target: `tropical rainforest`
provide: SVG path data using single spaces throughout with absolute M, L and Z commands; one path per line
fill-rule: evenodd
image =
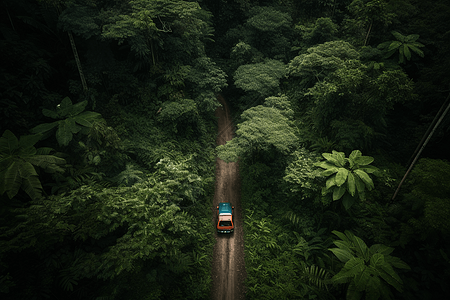
M 239 161 L 245 237 L 246 299 L 439 299 L 450 293 L 450 119 L 447 115 L 450 89 L 450 1 L 388 0 L 6 0 L 1 2 L 0 37 L 0 299 L 209 299 L 212 282 L 211 265 L 214 233 L 212 205 L 215 159 Z M 216 148 L 217 122 L 214 112 L 221 105 L 216 97 L 221 94 L 232 108 L 236 128 L 233 140 Z

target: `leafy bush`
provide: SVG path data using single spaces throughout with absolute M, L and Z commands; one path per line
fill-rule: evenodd
M 393 268 L 406 269 L 411 269 L 408 265 L 398 258 L 390 255 L 395 249 L 381 244 L 372 245 L 370 248 L 360 238 L 354 235 L 349 231 L 342 232 L 334 231 L 332 232 L 341 239 L 333 242 L 338 248 L 329 248 L 341 262 L 345 264 L 337 274 L 333 276 L 332 281 L 340 284 L 349 282 L 346 299 L 361 299 L 364 294 L 366 299 L 394 299 L 389 287 L 390 285 L 400 292 L 402 292 L 403 286 L 403 282 Z
M 87 129 L 93 126 L 93 123 L 101 118 L 101 115 L 95 112 L 88 111 L 84 111 L 88 101 L 83 101 L 73 105 L 71 99 L 67 97 L 62 100 L 62 101 L 57 107 L 56 111 L 52 111 L 47 109 L 43 109 L 42 112 L 44 116 L 61 120 L 51 123 L 47 123 L 39 125 L 30 130 L 32 133 L 46 135 L 57 126 L 56 137 L 60 146 L 67 146 L 73 138 L 73 134 L 80 132 L 87 133 Z
M 332 192 L 332 198 L 334 202 L 342 198 L 342 203 L 347 210 L 355 203 L 356 194 L 360 200 L 366 200 L 365 190 L 372 190 L 374 187 L 373 181 L 369 175 L 378 172 L 377 168 L 369 165 L 374 159 L 369 156 L 363 156 L 359 150 L 355 150 L 350 154 L 349 158 L 345 158 L 345 154 L 342 152 L 333 151 L 332 153 L 323 153 L 322 155 L 327 160 L 315 164 L 315 165 L 324 169 L 321 174 L 323 176 L 328 178 L 326 182 L 326 187 L 323 188 L 322 193 L 324 196 Z M 348 161 L 349 166 L 346 166 Z
M 42 136 L 38 135 L 21 136 L 19 140 L 11 131 L 6 130 L 0 139 L 0 195 L 4 195 L 5 191 L 10 199 L 17 195 L 19 189 L 23 189 L 32 200 L 41 197 L 42 187 L 38 174 L 33 166 L 37 166 L 49 172 L 65 172 L 61 165 L 65 164 L 65 160 L 59 157 L 50 154 L 53 149 L 47 148 L 42 148 L 36 149 L 34 146 Z

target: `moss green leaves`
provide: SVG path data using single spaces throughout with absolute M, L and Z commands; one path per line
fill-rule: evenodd
M 346 61 L 359 59 L 359 55 L 352 45 L 347 42 L 340 40 L 336 41 L 330 41 L 307 49 L 307 53 L 300 54 L 290 61 L 287 67 L 287 74 L 291 77 L 297 77 L 301 79 L 301 85 L 307 87 L 311 86 L 315 83 L 322 80 L 331 73 L 344 66 Z
M 279 153 L 286 154 L 292 149 L 298 140 L 288 118 L 283 115 L 282 111 L 276 108 L 262 106 L 261 105 L 245 110 L 241 117 L 245 121 L 238 125 L 237 136 L 224 145 L 217 147 L 219 157 L 227 161 L 237 161 L 240 155 L 248 155 L 261 151 L 267 154 L 274 150 Z
M 333 40 L 335 38 L 338 31 L 338 25 L 333 23 L 332 19 L 327 17 L 322 17 L 315 20 L 314 24 L 302 25 L 296 25 L 295 28 L 298 32 L 299 31 L 304 41 L 309 45 L 315 45 L 323 43 L 329 41 Z
M 73 135 L 85 129 L 87 129 L 93 126 L 94 122 L 101 120 L 101 116 L 98 112 L 84 111 L 88 101 L 84 101 L 74 104 L 73 104 L 69 97 L 65 97 L 57 107 L 55 111 L 43 109 L 42 113 L 46 116 L 55 119 L 59 119 L 59 120 L 51 123 L 47 123 L 39 125 L 30 130 L 33 133 L 46 135 L 57 126 L 56 138 L 60 146 L 67 146 L 73 138 Z
M 33 199 L 41 197 L 42 186 L 34 166 L 38 166 L 49 172 L 64 172 L 60 165 L 64 164 L 66 160 L 52 155 L 48 155 L 51 149 L 47 148 L 36 149 L 34 145 L 40 139 L 40 135 L 21 136 L 19 140 L 11 131 L 6 130 L 0 139 L 0 195 L 4 195 L 5 191 L 10 199 L 14 197 L 21 188 Z
M 234 76 L 235 84 L 238 87 L 248 92 L 253 91 L 258 93 L 263 97 L 267 96 L 279 86 L 279 81 L 285 74 L 285 66 L 282 62 L 275 60 L 269 60 L 263 63 L 241 65 L 236 71 Z
M 322 191 L 323 196 L 332 193 L 333 202 L 342 199 L 342 203 L 347 210 L 353 205 L 356 197 L 361 200 L 365 200 L 365 191 L 374 189 L 374 184 L 372 178 L 368 175 L 374 173 L 379 169 L 369 164 L 373 162 L 373 157 L 362 155 L 361 151 L 355 149 L 347 159 L 343 152 L 334 151 L 331 153 L 323 153 L 322 156 L 327 160 L 314 164 L 323 169 L 321 175 L 327 177 L 326 184 Z
M 342 232 L 336 231 L 332 232 L 341 239 L 333 242 L 338 247 L 329 249 L 340 261 L 344 264 L 342 268 L 331 280 L 336 283 L 341 284 L 348 284 L 347 295 L 347 299 L 352 299 L 356 300 L 360 299 L 365 295 L 365 299 L 392 299 L 392 294 L 389 288 L 390 285 L 400 292 L 402 291 L 403 283 L 400 277 L 393 268 L 410 270 L 409 266 L 398 258 L 390 255 L 394 249 L 381 244 L 375 244 L 369 248 L 362 239 L 356 236 L 349 231 Z

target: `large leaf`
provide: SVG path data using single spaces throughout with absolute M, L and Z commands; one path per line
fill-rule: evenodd
M 17 194 L 22 184 L 22 177 L 20 176 L 19 167 L 20 163 L 13 161 L 9 166 L 4 173 L 4 177 L 0 178 L 0 180 L 4 181 L 3 185 L 4 189 L 7 193 L 8 197 L 11 199 Z
M 73 137 L 72 130 L 71 126 L 72 126 L 71 122 L 66 120 L 63 120 L 59 121 L 59 126 L 56 135 L 57 140 L 60 146 L 67 146 L 72 139 Z
M 47 109 L 44 108 L 42 111 L 43 115 L 47 117 L 53 118 L 54 119 L 58 119 L 60 118 L 57 112 Z
M 402 281 L 401 280 L 397 273 L 393 270 L 392 266 L 386 261 L 385 260 L 385 256 L 379 253 L 376 253 L 371 257 L 370 262 L 370 266 L 376 273 L 378 275 L 382 278 L 389 284 L 393 286 L 397 289 L 401 290 Z
M 354 176 L 355 181 L 355 185 L 359 195 L 364 194 L 365 190 L 365 185 L 363 181 L 358 177 L 360 176 Z M 365 200 L 363 199 L 360 197 L 361 200 Z
M 355 164 L 355 159 L 358 157 L 362 156 L 362 154 L 360 150 L 353 150 L 349 156 L 348 160 L 350 164 L 350 168 L 353 168 Z
M 411 43 L 417 41 L 417 40 L 419 37 L 419 35 L 417 34 L 413 34 L 406 36 L 405 41 L 405 43 Z
M 340 232 L 335 230 L 331 232 L 340 238 L 340 239 L 344 241 L 348 244 L 351 244 L 352 242 L 351 238 L 350 240 L 349 238 L 346 233 L 347 233 L 349 231 L 345 231 L 347 232 L 345 233 Z
M 331 187 L 336 185 L 335 178 L 335 176 L 331 176 L 333 177 L 328 178 L 326 182 L 326 189 L 330 189 Z
M 399 62 L 400 64 L 404 63 L 404 57 L 405 59 L 404 53 L 404 49 L 403 47 L 399 47 L 398 49 L 399 53 Z
M 334 276 L 333 276 L 332 280 L 337 283 L 343 283 L 348 282 L 363 271 L 366 267 L 366 266 L 363 259 L 353 257 L 347 261 L 341 271 L 339 272 Z
M 22 179 L 22 183 L 21 188 L 29 195 L 31 199 L 36 199 L 40 197 L 41 197 L 42 186 L 37 175 L 36 173 L 36 175 L 32 175 L 28 176 L 27 177 Z
M 16 137 L 11 131 L 7 130 L 6 130 L 0 139 L 0 157 L 8 156 L 13 154 L 18 148 L 19 143 L 17 138 Z
M 339 248 L 343 250 L 345 250 L 350 253 L 352 253 L 352 249 L 351 251 L 350 246 L 348 242 L 343 240 L 337 240 L 332 242 Z M 352 256 L 353 258 L 353 255 Z
M 389 46 L 388 51 L 390 51 L 394 50 L 398 48 L 402 45 L 402 43 L 398 41 L 393 41 Z
M 385 263 L 384 256 L 383 254 L 379 253 L 374 253 L 370 258 L 370 266 L 371 264 L 374 268 L 378 269 L 381 265 Z
M 335 155 L 328 153 L 322 153 L 322 155 L 327 161 L 335 166 L 341 167 L 343 166 L 338 160 L 335 156 Z
M 27 148 L 32 147 L 40 140 L 41 136 L 42 135 L 26 135 L 24 136 L 20 136 L 19 141 L 19 148 Z
M 390 254 L 394 251 L 394 248 L 386 246 L 387 245 L 379 244 L 375 244 L 371 246 L 370 249 L 369 248 L 371 254 L 379 253 L 384 255 L 386 256 Z
M 5 176 L 7 169 L 2 170 L 4 171 L 0 171 L 0 195 L 3 195 L 5 193 L 6 189 Z
M 95 112 L 88 111 L 81 113 L 81 114 L 74 117 L 74 120 L 79 124 L 86 127 L 92 127 L 95 120 L 100 120 L 101 118 L 101 114 Z
M 34 165 L 38 166 L 43 169 L 47 172 L 49 173 L 60 172 L 64 172 L 64 169 L 59 165 L 63 165 L 66 163 L 65 159 L 51 155 L 35 155 L 26 160 L 28 161 Z
M 385 261 L 394 267 L 397 268 L 409 270 L 411 269 L 408 264 L 407 264 L 400 259 L 401 258 L 390 256 L 391 255 L 386 255 L 385 257 Z
M 374 184 L 372 180 L 368 174 L 360 169 L 356 169 L 358 170 L 354 170 L 354 172 L 365 184 L 368 190 L 372 190 L 374 188 Z
M 337 248 L 330 248 L 332 249 L 327 249 L 331 251 L 335 254 L 335 255 L 341 262 L 345 263 L 355 257 L 348 251 L 343 249 Z
M 358 292 L 362 292 L 366 290 L 366 286 L 371 277 L 371 269 L 366 267 L 360 273 L 355 276 L 353 281 L 354 283 L 355 288 Z
M 69 97 L 65 97 L 62 101 L 57 107 L 57 113 L 59 118 L 62 119 L 63 119 L 70 116 L 73 109 L 72 101 L 71 101 Z
M 403 283 L 399 276 L 387 262 L 384 262 L 384 263 L 377 265 L 377 269 L 381 278 L 400 292 L 402 292 L 403 284 Z
M 366 284 L 366 300 L 376 300 L 380 298 L 381 294 L 380 287 L 381 289 L 381 283 L 379 277 L 375 276 L 371 276 L 368 280 Z
M 358 168 L 361 170 L 369 174 L 374 173 L 379 170 L 377 167 L 372 166 L 368 165 L 370 166 L 365 166 Z
M 347 169 L 343 168 L 339 168 L 339 169 L 336 175 L 335 181 L 337 186 L 340 186 L 344 184 L 347 179 L 349 172 Z
M 360 150 L 353 150 L 349 156 L 349 159 L 354 160 L 359 157 L 363 155 L 362 154 Z
M 29 146 L 27 147 L 20 147 L 17 152 L 16 154 L 24 158 L 32 156 L 36 154 L 36 148 L 33 146 Z
M 417 45 L 414 45 L 410 44 L 409 47 L 412 51 L 419 55 L 419 56 L 424 57 L 424 52 L 417 47 Z M 421 44 L 420 44 L 420 45 L 424 46 Z
M 34 168 L 30 163 L 22 161 L 13 161 L 5 172 L 2 173 L 3 176 L 0 179 L 3 182 L 0 184 L 2 193 L 6 191 L 7 195 L 11 199 L 17 194 L 20 188 L 21 188 L 33 199 L 40 197 L 42 188 L 41 183 L 40 183 L 36 172 Z
M 411 53 L 407 44 L 404 44 L 403 47 L 403 51 L 405 56 L 407 60 L 411 60 Z
M 70 116 L 73 117 L 78 115 L 84 111 L 85 107 L 86 107 L 88 102 L 85 100 L 86 101 L 82 101 L 73 105 L 70 112 Z
M 345 185 L 341 185 L 340 187 L 335 187 L 333 191 L 333 201 L 339 200 L 344 194 L 346 190 L 346 189 Z
M 356 189 L 356 185 L 354 176 L 352 172 L 348 172 L 347 183 L 347 189 L 352 197 L 355 196 Z
M 391 32 L 400 43 L 404 43 L 406 38 L 405 36 L 396 31 L 391 31 Z
M 362 258 L 366 261 L 369 261 L 370 257 L 369 249 L 365 243 L 362 239 L 356 236 L 353 236 L 353 240 L 355 249 L 357 256 Z
M 333 174 L 338 172 L 339 169 L 336 167 L 335 167 L 322 171 L 321 175 L 325 177 L 327 177 Z
M 338 161 L 339 162 L 339 166 L 343 167 L 344 166 L 346 161 L 345 158 L 345 154 L 344 152 L 340 152 L 333 150 L 332 153 Z
M 42 134 L 58 126 L 59 122 L 60 121 L 56 121 L 51 123 L 46 123 L 38 125 L 30 130 L 32 134 L 33 133 L 38 134 Z
M 359 156 L 355 158 L 354 159 L 355 163 L 359 165 L 359 166 L 363 166 L 368 165 L 374 161 L 374 158 L 369 156 Z
M 318 162 L 314 164 L 315 166 L 320 167 L 324 169 L 336 169 L 336 173 L 338 169 L 335 164 L 333 164 L 328 161 L 320 161 L 322 162 Z

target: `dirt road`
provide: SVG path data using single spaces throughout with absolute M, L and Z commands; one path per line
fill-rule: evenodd
M 244 249 L 243 226 L 242 212 L 240 202 L 240 185 L 238 167 L 238 163 L 226 163 L 217 157 L 216 162 L 216 180 L 214 202 L 214 208 L 221 202 L 231 202 L 234 206 L 234 216 L 235 232 L 230 235 L 216 234 L 216 242 L 214 250 L 212 269 L 212 275 L 213 283 L 211 299 L 218 300 L 236 300 L 245 298 L 245 294 L 244 281 L 246 277 L 246 273 L 244 261 Z M 220 95 L 218 100 L 222 103 L 223 107 L 216 110 L 216 115 L 218 118 L 218 127 L 219 133 L 216 141 L 219 146 L 232 139 L 233 127 L 229 110 L 225 101 Z

